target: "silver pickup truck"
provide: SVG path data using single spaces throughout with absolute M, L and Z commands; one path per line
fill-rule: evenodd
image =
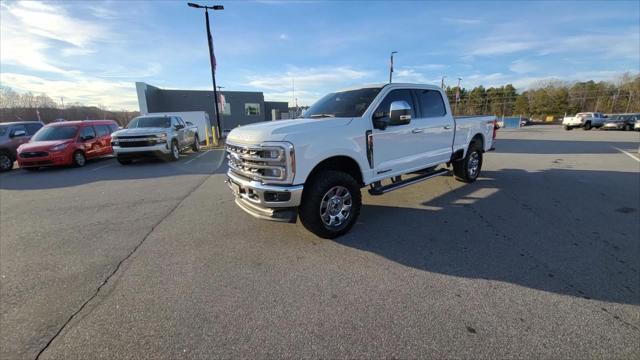
M 186 123 L 179 116 L 155 116 L 142 116 L 134 118 L 125 129 L 114 132 L 111 136 L 111 145 L 119 163 L 123 165 L 130 164 L 134 159 L 151 156 L 163 158 L 172 161 L 177 161 L 182 151 L 190 149 L 196 152 L 200 149 L 199 137 L 196 126 L 190 123 Z

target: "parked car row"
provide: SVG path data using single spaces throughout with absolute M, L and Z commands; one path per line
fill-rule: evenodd
M 114 154 L 122 165 L 130 164 L 134 160 L 141 157 L 154 156 L 173 161 L 178 160 L 181 152 L 188 149 L 199 151 L 200 147 L 197 127 L 177 116 L 146 116 L 135 117 L 125 129 L 119 130 L 118 124 L 111 120 L 69 121 L 52 123 L 45 125 L 40 122 L 17 122 L 0 124 L 0 171 L 7 171 L 12 169 L 16 160 L 21 168 L 28 170 L 36 170 L 42 167 L 55 166 L 84 166 L 88 160 Z
M 608 115 L 598 112 L 584 112 L 576 114 L 575 116 L 567 116 L 563 118 L 562 124 L 566 130 L 571 130 L 574 128 L 583 128 L 585 131 L 594 128 L 605 130 L 640 130 L 640 114 L 616 114 Z

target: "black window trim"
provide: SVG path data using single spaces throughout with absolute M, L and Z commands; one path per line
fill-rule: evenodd
M 413 89 L 412 88 L 415 99 L 419 105 L 420 112 L 420 116 L 417 118 L 424 118 L 426 119 L 431 118 L 444 117 L 448 114 L 446 106 L 441 92 L 437 90 L 432 89 L 416 88 L 418 89 Z M 427 117 L 423 114 L 422 103 L 419 96 L 420 96 L 419 91 L 430 91 L 434 92 L 438 94 L 444 110 L 443 114 L 439 116 L 433 116 Z

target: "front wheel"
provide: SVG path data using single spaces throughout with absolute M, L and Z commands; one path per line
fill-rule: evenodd
M 570 126 L 564 126 L 564 129 L 567 131 L 572 130 L 572 127 Z
M 470 183 L 475 181 L 479 175 L 481 170 L 483 159 L 483 154 L 479 146 L 473 141 L 469 146 L 466 156 L 463 159 L 453 162 L 453 171 L 457 180 L 464 182 Z
M 175 161 L 179 160 L 180 152 L 178 144 L 179 143 L 175 140 L 174 139 L 171 143 L 171 150 L 169 155 L 168 156 L 168 160 L 171 161 Z
M 73 155 L 73 165 L 77 167 L 83 167 L 86 163 L 86 158 L 83 152 L 81 151 L 76 151 Z
M 341 171 L 328 170 L 317 174 L 305 188 L 299 210 L 299 214 L 302 224 L 310 231 L 321 238 L 334 239 L 348 232 L 355 223 L 361 209 L 361 198 L 360 187 L 356 180 L 350 175 Z
M 583 128 L 583 129 L 587 131 L 590 130 L 591 130 L 592 126 L 590 122 L 586 122 Z
M 194 137 L 194 143 L 192 145 L 192 151 L 194 152 L 198 152 L 200 149 L 200 145 L 198 136 L 197 133 Z
M 624 131 L 631 131 L 632 129 L 632 128 L 631 124 L 626 124 L 624 127 Z
M 12 157 L 9 154 L 5 153 L 1 153 L 0 156 L 0 171 L 5 172 L 3 171 L 8 171 L 12 169 L 14 165 L 14 161 Z

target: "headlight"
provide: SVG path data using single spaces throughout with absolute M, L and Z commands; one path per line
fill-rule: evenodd
M 295 157 L 293 145 L 287 142 L 267 142 L 259 145 L 251 146 L 238 145 L 227 143 L 227 155 L 229 167 L 234 171 L 242 175 L 258 181 L 270 184 L 289 184 L 293 182 L 295 171 Z
M 61 144 L 54 146 L 49 149 L 51 151 L 59 151 L 64 150 L 67 146 L 68 144 L 66 143 L 62 143 L 64 144 Z
M 166 133 L 162 133 L 160 134 L 156 134 L 156 137 L 161 139 L 165 139 L 167 138 L 167 134 Z

